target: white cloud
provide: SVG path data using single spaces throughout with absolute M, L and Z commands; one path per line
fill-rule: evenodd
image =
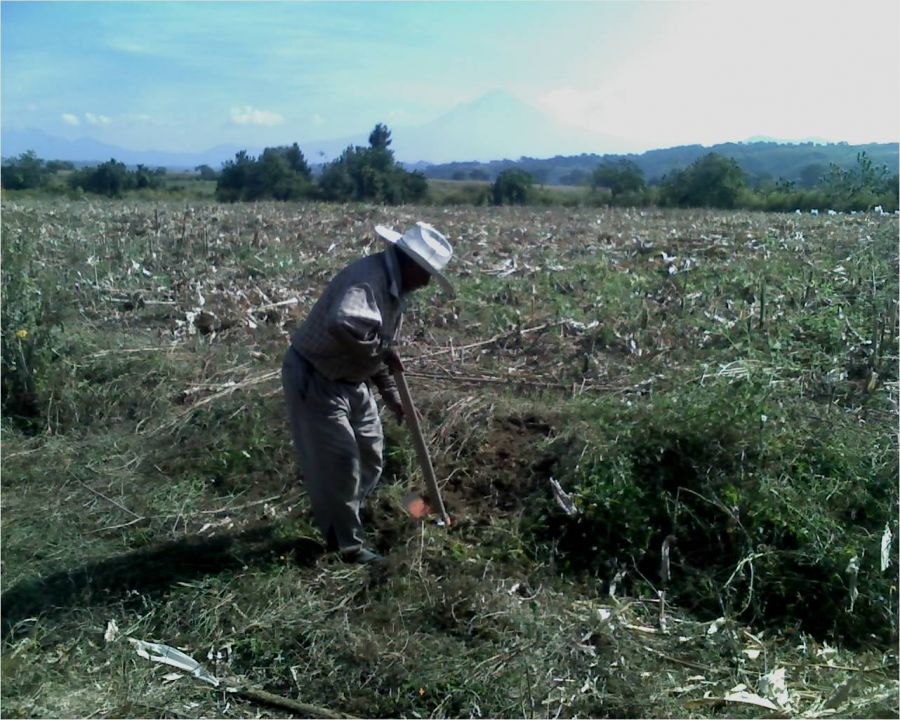
M 312 124 L 317 127 L 321 126 L 325 124 L 325 119 L 317 113 L 312 117 Z
M 100 114 L 88 113 L 83 114 L 88 124 L 96 126 L 101 125 L 103 126 L 111 124 L 111 119 L 104 115 Z
M 666 32 L 607 71 L 599 62 L 582 62 L 583 71 L 569 78 L 567 85 L 547 88 L 534 100 L 540 108 L 562 123 L 644 141 L 647 147 L 699 142 L 710 143 L 767 135 L 789 140 L 816 137 L 853 142 L 888 141 L 896 136 L 898 113 L 897 95 L 889 90 L 897 81 L 897 47 L 878 26 L 869 33 L 846 33 L 850 16 L 847 3 L 818 2 L 815 12 L 807 12 L 803 3 L 785 3 L 777 7 L 768 0 L 753 3 L 680 3 L 683 13 L 671 23 Z
M 124 37 L 115 37 L 107 41 L 109 47 L 115 50 L 128 54 L 143 56 L 153 55 L 154 51 L 148 46 Z
M 80 122 L 79 118 L 75 115 L 70 113 L 64 113 L 60 116 L 65 124 L 73 126 L 79 126 Z
M 272 111 L 256 109 L 248 105 L 243 107 L 233 107 L 231 110 L 231 122 L 238 125 L 256 125 L 271 126 L 283 124 L 285 121 L 283 116 Z

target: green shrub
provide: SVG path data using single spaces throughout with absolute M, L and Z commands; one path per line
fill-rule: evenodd
M 253 158 L 244 151 L 237 153 L 234 160 L 226 162 L 219 176 L 215 193 L 217 200 L 228 202 L 274 199 L 283 201 L 294 200 L 309 196 L 312 192 L 311 171 L 299 146 L 295 143 L 289 147 L 266 148 L 259 158 Z
M 37 157 L 35 151 L 28 151 L 3 163 L 0 181 L 4 190 L 48 190 L 52 192 L 59 192 L 63 173 L 70 172 L 74 169 L 73 163 L 62 161 L 46 161 Z
M 646 187 L 646 184 L 643 171 L 632 161 L 627 159 L 621 159 L 615 162 L 609 161 L 599 164 L 591 176 L 591 185 L 592 189 L 608 188 L 614 198 L 627 194 L 640 195 Z
M 533 177 L 524 170 L 516 169 L 510 169 L 501 171 L 491 188 L 494 205 L 513 204 L 524 204 L 531 199 L 533 188 Z
M 736 207 L 742 190 L 745 186 L 745 178 L 742 170 L 735 160 L 712 152 L 695 161 L 687 169 L 674 172 L 663 181 L 663 200 L 665 204 L 681 207 L 708 207 L 729 209 Z
M 426 197 L 428 186 L 424 175 L 418 171 L 409 172 L 396 162 L 390 146 L 390 130 L 379 122 L 369 137 L 370 147 L 348 146 L 339 158 L 324 167 L 319 182 L 319 192 L 324 200 L 343 202 L 350 201 L 370 201 L 391 204 L 421 201 Z
M 896 439 L 873 433 L 850 418 L 827 417 L 830 410 L 775 395 L 767 384 L 748 380 L 741 383 L 688 387 L 631 407 L 609 402 L 590 405 L 562 475 L 581 512 L 572 519 L 542 507 L 529 524 L 540 547 L 553 547 L 563 565 L 571 571 L 595 573 L 608 582 L 621 570 L 636 583 L 668 588 L 681 606 L 716 615 L 724 612 L 778 627 L 798 619 L 804 630 L 852 643 L 873 636 L 887 640 L 896 626 L 891 577 L 879 570 L 879 544 L 886 522 L 896 534 Z M 864 558 L 858 578 L 859 597 L 853 613 L 849 612 L 850 579 L 845 571 L 852 556 Z M 671 579 L 667 584 L 661 575 L 662 546 L 671 535 Z
M 33 151 L 29 151 L 3 164 L 0 179 L 3 188 L 17 190 L 38 188 L 45 184 L 47 172 L 44 161 L 38 158 Z
M 164 167 L 151 170 L 144 166 L 139 164 L 135 170 L 128 170 L 124 163 L 112 159 L 94 167 L 88 167 L 73 172 L 67 176 L 67 184 L 71 190 L 78 190 L 108 197 L 120 197 L 127 191 L 153 189 L 159 188 L 163 185 Z
M 55 309 L 56 289 L 42 278 L 37 267 L 39 259 L 33 240 L 39 229 L 35 226 L 22 226 L 14 228 L 4 227 L 0 273 L 2 280 L 2 303 L 0 307 L 2 318 L 2 375 L 2 408 L 4 418 L 27 430 L 35 430 L 40 427 L 43 400 L 40 396 L 40 379 L 46 366 L 54 360 L 49 344 L 56 327 Z

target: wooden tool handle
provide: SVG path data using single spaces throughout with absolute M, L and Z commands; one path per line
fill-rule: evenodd
M 406 422 L 411 431 L 413 442 L 426 484 L 429 499 L 433 508 L 442 518 L 445 524 L 449 526 L 451 521 L 445 509 L 424 438 L 417 415 L 404 374 L 400 371 L 394 371 L 393 373 L 400 396 Z

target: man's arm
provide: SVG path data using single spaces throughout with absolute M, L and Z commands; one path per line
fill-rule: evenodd
M 377 362 L 384 350 L 380 332 L 382 325 L 382 317 L 371 287 L 366 283 L 350 286 L 335 305 L 328 323 L 328 331 L 339 343 L 341 352 L 345 353 L 354 360 L 364 362 Z
M 372 382 L 378 389 L 380 394 L 386 405 L 391 411 L 401 424 L 404 418 L 404 413 L 401 399 L 397 387 L 396 383 L 387 364 L 382 364 L 378 371 L 371 378 Z

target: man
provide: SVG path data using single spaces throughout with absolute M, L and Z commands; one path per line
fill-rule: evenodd
M 386 405 L 402 423 L 403 410 L 392 372 L 403 368 L 394 346 L 406 295 L 429 284 L 434 276 L 449 295 L 453 290 L 443 271 L 453 252 L 445 237 L 430 225 L 420 222 L 402 234 L 381 225 L 374 231 L 388 243 L 385 250 L 353 262 L 332 279 L 302 325 L 294 333 L 283 363 L 282 376 L 294 444 L 303 470 L 304 481 L 317 523 L 330 550 L 337 550 L 344 561 L 365 564 L 381 558 L 363 545 L 363 532 L 359 514 L 361 503 L 375 486 L 382 472 L 383 432 L 371 386 L 376 385 Z

